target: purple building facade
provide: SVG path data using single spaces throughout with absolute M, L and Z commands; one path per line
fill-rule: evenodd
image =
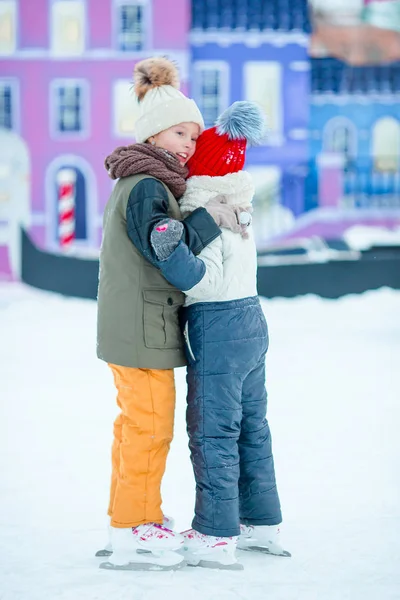
M 89 254 L 100 245 L 103 210 L 113 185 L 104 167 L 104 158 L 117 146 L 132 143 L 135 112 L 135 102 L 131 90 L 133 68 L 137 61 L 150 55 L 166 55 L 178 64 L 183 92 L 187 89 L 190 54 L 189 50 L 190 0 L 34 0 L 5 0 L 0 3 L 0 29 L 5 33 L 0 41 L 0 199 L 0 277 L 7 280 L 18 276 L 19 225 L 24 225 L 35 243 L 42 248 L 54 251 L 59 249 L 59 222 L 58 175 L 63 168 L 75 172 L 75 240 L 71 250 Z
M 192 91 L 208 126 L 212 125 L 218 115 L 232 102 L 244 99 L 256 101 L 266 112 L 269 131 L 263 143 L 258 147 L 249 149 L 246 154 L 246 168 L 252 175 L 256 184 L 254 225 L 257 244 L 260 251 L 275 236 L 287 232 L 297 217 L 304 212 L 305 181 L 308 156 L 309 101 L 310 93 L 310 65 L 308 49 L 310 27 L 307 0 L 277 0 L 269 2 L 260 2 L 253 0 L 235 0 L 207 3 L 200 0 L 192 0 L 192 21 L 190 38 L 192 54 Z

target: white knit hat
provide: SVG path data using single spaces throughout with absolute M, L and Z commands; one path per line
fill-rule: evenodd
M 136 64 L 134 72 L 134 87 L 139 103 L 139 116 L 135 124 L 135 140 L 140 143 L 146 141 L 150 137 L 175 125 L 185 122 L 193 122 L 199 125 L 201 134 L 204 129 L 204 122 L 201 114 L 194 100 L 187 98 L 179 89 L 179 79 L 177 70 L 174 64 L 165 58 L 150 58 Z

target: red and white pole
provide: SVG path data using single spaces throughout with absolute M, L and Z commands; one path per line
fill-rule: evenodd
M 57 172 L 58 202 L 59 214 L 58 225 L 59 243 L 62 248 L 67 249 L 71 244 L 75 238 L 75 206 L 76 184 L 76 171 L 70 168 L 63 168 Z

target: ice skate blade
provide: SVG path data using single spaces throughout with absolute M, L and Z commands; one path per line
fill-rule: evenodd
M 186 564 L 184 560 L 179 563 L 171 565 L 161 565 L 153 563 L 135 563 L 131 562 L 124 565 L 116 565 L 110 562 L 106 562 L 100 563 L 99 568 L 107 570 L 139 571 L 174 571 L 182 568 Z
M 102 550 L 97 551 L 95 555 L 97 557 L 108 557 L 112 555 L 113 553 L 113 551 L 105 549 L 100 549 Z
M 165 570 L 174 570 L 180 568 L 185 565 L 184 558 L 179 554 L 171 551 L 153 552 L 138 548 L 136 552 L 125 554 L 114 555 L 114 559 L 101 563 L 98 568 L 113 570 L 154 571 Z
M 238 571 L 244 570 L 242 563 L 223 564 L 216 561 L 211 561 L 201 560 L 197 563 L 187 563 L 189 567 L 199 567 L 211 569 L 222 570 L 233 570 Z
M 275 552 L 270 551 L 268 548 L 260 546 L 256 546 L 240 547 L 238 545 L 238 549 L 241 550 L 245 551 L 256 552 L 273 556 L 287 557 L 291 557 L 292 556 L 290 552 L 286 551 L 283 550 L 281 553 Z

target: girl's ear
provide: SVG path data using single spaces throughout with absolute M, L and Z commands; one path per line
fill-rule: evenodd
M 149 141 L 152 146 L 155 146 L 156 142 L 155 142 L 154 138 L 149 138 Z

